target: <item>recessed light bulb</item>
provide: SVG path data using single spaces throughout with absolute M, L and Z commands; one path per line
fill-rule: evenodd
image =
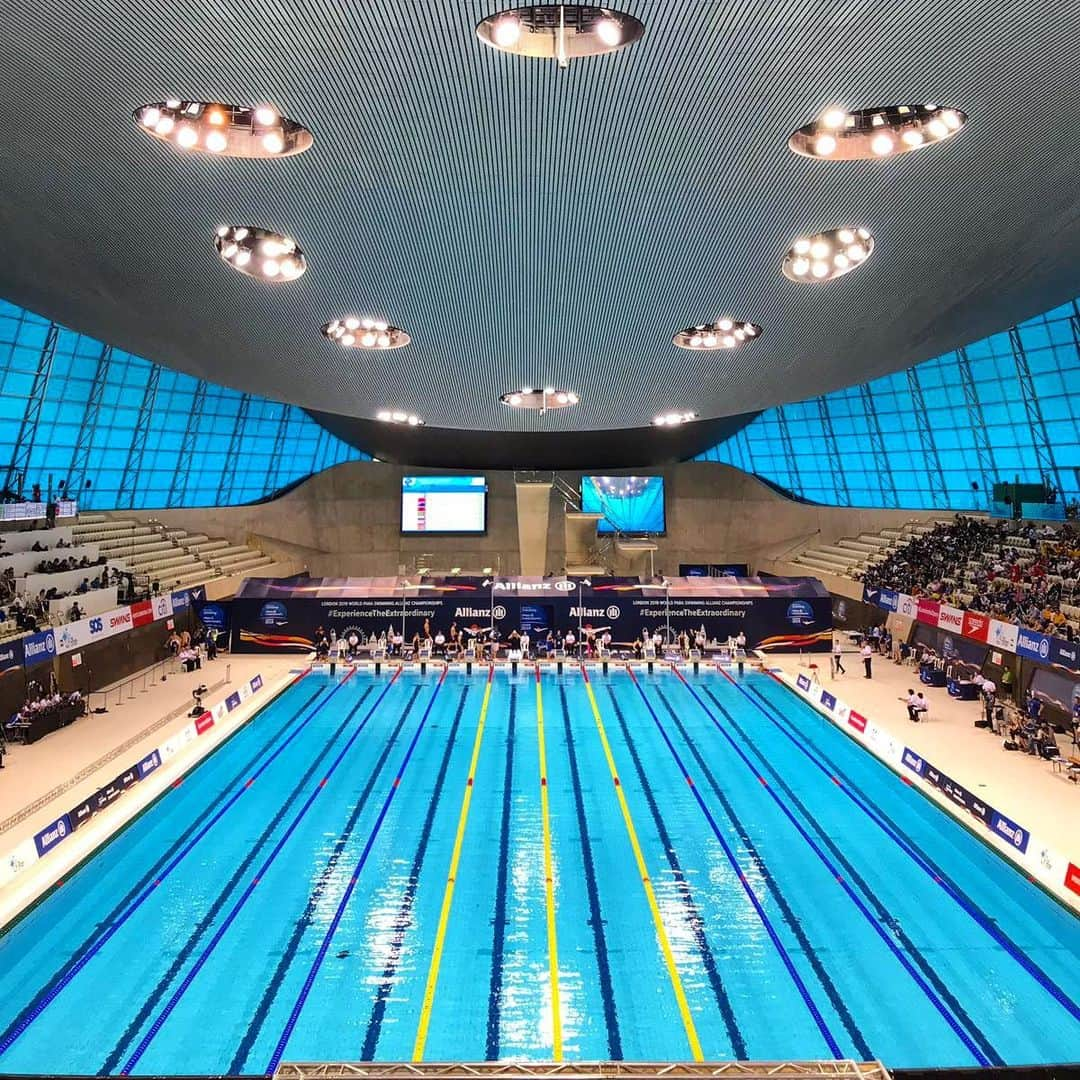
M 407 413 L 395 411 L 393 414 L 393 420 L 400 423 L 407 421 Z
M 702 337 L 699 335 L 692 335 L 690 339 L 690 343 L 691 347 L 696 348 L 700 347 L 702 344 Z
M 815 152 L 822 156 L 827 156 L 831 154 L 835 151 L 837 143 L 835 138 L 830 135 L 823 135 L 818 137 L 814 144 Z
M 661 416 L 655 416 L 652 423 L 656 426 L 663 426 L 666 421 L 665 417 Z
M 755 336 L 757 332 L 756 328 L 752 324 L 746 323 L 748 324 L 744 324 L 744 329 L 746 334 L 751 337 Z
M 413 414 L 409 414 L 407 423 L 411 426 L 415 426 L 420 422 L 417 416 Z
M 378 336 L 378 345 L 382 348 L 389 348 L 390 344 L 390 339 L 389 335 L 384 333 Z
M 225 114 L 219 109 L 210 109 L 207 114 L 207 119 L 210 124 L 216 126 L 222 126 L 225 122 Z
M 276 259 L 266 259 L 262 265 L 262 271 L 265 276 L 270 277 L 277 276 L 280 270 L 280 266 Z
M 834 265 L 839 269 L 846 269 L 850 264 L 850 258 L 843 252 L 838 252 L 834 257 Z
M 616 48 L 622 41 L 622 29 L 619 23 L 611 18 L 603 18 L 596 24 L 595 33 L 602 43 L 610 48 Z
M 829 268 L 827 263 L 820 261 L 816 261 L 812 264 L 811 271 L 813 276 L 820 279 L 826 276 L 829 272 Z
M 927 132 L 936 139 L 940 139 L 944 138 L 949 134 L 949 130 L 943 122 L 938 119 L 934 119 L 926 125 Z
M 362 336 L 361 341 L 362 345 L 369 348 L 375 346 L 377 340 L 376 336 L 373 332 L 369 331 Z
M 566 405 L 568 402 L 568 397 L 566 393 L 561 392 L 557 394 L 556 400 L 558 404 L 562 405 Z
M 837 234 L 839 242 L 846 244 L 852 243 L 854 241 L 855 237 L 854 233 L 848 229 L 840 229 Z
M 515 16 L 510 15 L 497 20 L 493 30 L 493 39 L 495 44 L 502 48 L 511 48 L 517 43 L 521 35 L 522 27 L 519 19 Z
M 246 238 L 248 234 L 248 230 L 245 226 L 236 230 L 234 235 L 236 240 L 240 241 Z
M 153 106 L 144 110 L 141 115 L 141 122 L 148 127 L 153 127 L 157 124 L 161 117 L 161 111 Z
M 857 262 L 865 258 L 866 254 L 865 248 L 860 244 L 852 244 L 847 249 L 846 253 L 852 261 Z
M 573 393 L 568 393 L 568 403 L 571 405 L 576 405 L 579 399 L 577 395 Z
M 261 250 L 264 255 L 271 257 L 276 257 L 282 253 L 282 248 L 278 241 L 274 239 L 265 239 L 261 245 Z
M 344 325 L 350 330 L 356 330 L 360 325 L 359 320 L 354 317 L 349 317 L 344 320 Z
M 734 335 L 737 340 L 742 341 L 745 339 L 745 332 L 740 328 L 734 329 Z
M 889 155 L 894 150 L 894 144 L 892 138 L 885 134 L 880 134 L 872 140 L 871 148 L 876 155 L 881 156 Z
M 223 247 L 222 252 L 223 257 L 227 259 L 232 259 L 237 254 L 238 248 L 235 243 L 229 243 Z
M 532 387 L 527 386 L 522 388 L 521 393 L 523 395 L 530 395 L 534 392 Z
M 725 335 L 721 340 L 722 345 L 726 348 L 732 348 L 735 344 L 735 338 L 731 335 Z
M 809 261 L 804 258 L 796 258 L 792 263 L 791 269 L 793 274 L 797 276 L 805 276 L 809 270 Z
M 706 334 L 703 338 L 703 344 L 708 348 L 712 348 L 716 346 L 717 339 L 715 334 Z
M 155 124 L 155 131 L 158 135 L 165 136 L 169 134 L 174 129 L 174 121 L 172 117 L 167 115 L 162 115 Z
M 277 113 L 271 108 L 267 106 L 260 106 L 255 109 L 254 114 L 255 122 L 261 126 L 270 126 L 275 124 L 278 119 Z
M 509 397 L 509 403 L 513 406 L 520 406 L 522 399 L 520 394 L 511 394 Z
M 343 346 L 349 347 L 353 345 L 355 341 L 355 337 L 349 333 L 345 333 L 340 339 Z
M 228 231 L 229 231 L 227 226 L 220 226 L 217 231 L 217 236 L 223 238 L 227 235 Z
M 284 147 L 284 143 L 280 134 L 274 131 L 265 134 L 262 139 L 262 143 L 264 150 L 269 153 L 274 154 L 280 153 Z
M 300 271 L 300 264 L 293 258 L 288 257 L 282 260 L 280 268 L 282 275 L 291 278 L 296 277 Z
M 237 251 L 234 262 L 237 267 L 245 267 L 250 261 L 251 257 L 251 253 L 246 250 L 242 249 Z
M 949 129 L 954 131 L 959 129 L 962 123 L 960 116 L 955 110 L 947 110 L 941 113 L 941 118 Z
M 821 118 L 821 125 L 827 128 L 834 129 L 843 126 L 846 118 L 845 112 L 838 109 L 829 109 Z
M 819 240 L 813 244 L 810 249 L 810 253 L 813 258 L 819 260 L 826 258 L 830 253 L 830 244 Z
M 384 422 L 389 422 L 391 419 L 391 412 L 385 410 L 378 412 L 377 419 Z
M 913 128 L 905 131 L 901 137 L 903 142 L 910 147 L 919 147 L 924 141 L 924 137 L 919 130 Z
M 811 243 L 809 239 L 805 238 L 798 238 L 793 245 L 793 249 L 797 254 L 804 255 L 810 251 Z
M 717 328 L 723 331 L 728 331 L 732 329 L 733 324 L 730 319 L 724 318 L 717 323 Z
M 227 140 L 224 134 L 215 130 L 207 134 L 205 141 L 207 149 L 215 153 L 219 153 L 225 150 L 227 146 Z

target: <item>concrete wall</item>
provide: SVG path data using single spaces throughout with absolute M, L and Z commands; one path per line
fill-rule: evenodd
M 488 533 L 481 537 L 404 537 L 399 533 L 401 475 L 438 471 L 367 462 L 344 463 L 308 480 L 278 500 L 253 506 L 155 511 L 153 516 L 170 525 L 242 542 L 253 541 L 270 554 L 297 560 L 316 576 L 380 576 L 414 572 L 429 554 L 435 571 L 459 566 L 466 572 L 478 572 L 489 566 L 504 574 L 520 573 L 519 537 L 513 473 L 489 471 Z M 734 561 L 777 572 L 791 569 L 785 558 L 806 544 L 831 543 L 841 538 L 942 514 L 938 512 L 867 510 L 810 506 L 787 500 L 754 478 L 728 466 L 709 462 L 686 462 L 651 471 L 664 474 L 667 491 L 667 536 L 657 538 L 656 573 L 675 574 L 680 562 Z M 566 559 L 562 501 L 553 491 L 548 528 L 547 571 L 560 572 Z M 581 473 L 559 474 L 573 487 L 579 487 Z

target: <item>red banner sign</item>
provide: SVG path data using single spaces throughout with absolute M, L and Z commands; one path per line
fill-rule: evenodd
M 214 725 L 214 718 L 210 712 L 206 712 L 197 718 L 195 722 L 196 731 L 200 735 L 204 733 Z
M 962 635 L 981 642 L 987 642 L 990 621 L 989 617 L 975 612 L 965 611 L 964 616 Z
M 854 710 L 850 710 L 848 718 L 848 724 L 861 733 L 865 731 L 867 724 L 867 719 L 859 713 Z
M 1064 882 L 1065 887 L 1080 895 L 1080 866 L 1070 862 L 1067 869 Z
M 139 627 L 150 624 L 154 621 L 154 615 L 153 606 L 150 601 L 141 601 L 131 606 L 132 623 L 134 627 Z
M 919 599 L 917 617 L 920 622 L 927 623 L 935 627 L 938 625 L 941 604 L 937 601 Z

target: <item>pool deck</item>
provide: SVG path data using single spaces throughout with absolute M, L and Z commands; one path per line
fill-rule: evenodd
M 222 656 L 191 674 L 177 671 L 162 681 L 137 682 L 131 695 L 125 690 L 120 705 L 111 693 L 107 713 L 92 713 L 28 746 L 9 743 L 0 777 L 0 859 L 117 776 L 119 772 L 147 755 L 189 722 L 193 689 L 201 683 L 209 687 L 203 703 L 208 709 L 260 673 L 267 691 L 252 695 L 232 716 L 240 723 L 270 700 L 277 685 L 291 678 L 288 672 L 306 667 L 304 657 Z M 57 881 L 74 854 L 99 843 L 160 793 L 161 786 L 186 770 L 236 729 L 237 722 L 211 729 L 208 737 L 186 747 L 158 777 L 155 773 L 97 816 L 70 841 L 0 887 L 0 927 L 26 902 Z M 92 698 L 96 707 L 101 702 L 97 691 Z
M 1022 752 L 1004 751 L 1001 738 L 973 725 L 982 714 L 982 702 L 954 700 L 944 688 L 927 687 L 919 681 L 917 668 L 898 665 L 884 657 L 874 657 L 872 679 L 866 680 L 858 653 L 843 654 L 847 674 L 831 678 L 828 655 L 801 658 L 793 655 L 770 655 L 766 666 L 777 667 L 792 677 L 808 674 L 808 662 L 817 662 L 819 683 L 841 700 L 876 722 L 878 726 L 1013 820 L 1020 823 L 1075 864 L 1080 865 L 1080 783 L 1072 782 L 1049 762 Z M 929 719 L 915 724 L 907 718 L 906 701 L 908 688 L 922 691 L 930 705 Z M 1080 908 L 1080 897 L 1058 889 L 1055 894 L 1074 908 Z

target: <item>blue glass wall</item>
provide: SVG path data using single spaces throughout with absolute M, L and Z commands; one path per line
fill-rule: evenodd
M 57 328 L 54 348 L 42 358 L 50 339 L 50 321 L 0 300 L 0 464 L 13 488 L 12 465 L 25 466 L 23 489 L 28 496 L 33 484 L 68 480 L 82 508 L 99 509 L 238 504 L 257 500 L 288 484 L 340 462 L 368 458 L 319 426 L 299 408 L 229 389 L 157 365 L 64 328 Z
M 700 460 L 721 461 L 758 475 L 805 499 L 828 504 L 875 507 L 987 509 L 994 481 L 1038 482 L 1047 476 L 1066 501 L 1080 494 L 1080 305 L 1075 301 L 1013 328 L 898 373 L 817 398 L 767 410 L 736 435 L 700 456 Z

